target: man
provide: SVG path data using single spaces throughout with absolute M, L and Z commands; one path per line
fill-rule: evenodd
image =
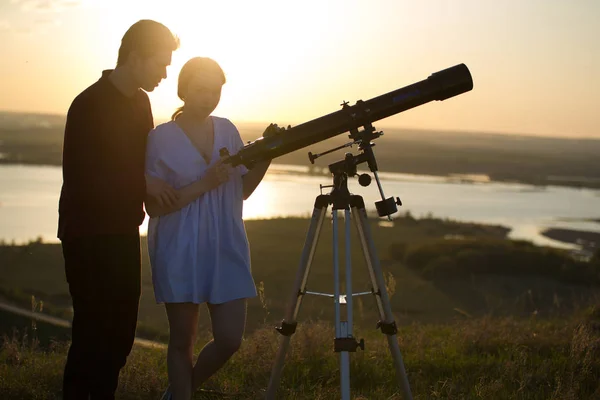
M 166 26 L 154 21 L 142 19 L 130 27 L 123 37 L 115 70 L 104 70 L 100 79 L 77 96 L 69 108 L 65 130 L 63 154 L 63 183 L 59 206 L 58 238 L 62 241 L 65 270 L 74 309 L 71 343 L 64 372 L 63 385 L 63 399 L 114 399 L 120 369 L 124 366 L 134 341 L 141 285 L 141 265 L 139 227 L 145 216 L 143 204 L 146 193 L 156 197 L 158 202 L 169 204 L 176 200 L 177 193 L 162 181 L 153 181 L 146 185 L 144 174 L 146 138 L 154 123 L 147 92 L 152 91 L 166 76 L 166 68 L 171 62 L 171 55 L 179 46 L 179 41 Z

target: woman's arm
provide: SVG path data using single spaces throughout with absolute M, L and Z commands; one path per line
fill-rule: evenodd
M 179 210 L 187 205 L 207 192 L 212 190 L 208 188 L 204 179 L 201 179 L 176 191 L 179 197 L 175 201 L 168 204 L 164 203 L 160 205 L 156 197 L 150 195 L 146 195 L 145 206 L 147 212 L 150 217 L 157 217 L 169 214 Z
M 181 188 L 176 191 L 178 196 L 175 201 L 169 204 L 163 203 L 161 206 L 155 196 L 146 195 L 145 206 L 147 212 L 150 217 L 157 217 L 172 213 L 181 209 L 206 193 L 214 189 L 229 179 L 231 172 L 231 166 L 223 164 L 221 159 L 209 168 L 201 179 Z
M 243 192 L 244 200 L 248 199 L 253 192 L 260 183 L 266 173 L 271 162 L 272 161 L 268 160 L 256 164 L 253 169 L 249 170 L 249 172 L 242 177 L 243 185 Z

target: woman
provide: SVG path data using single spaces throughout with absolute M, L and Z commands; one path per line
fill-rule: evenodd
M 222 86 L 225 82 L 225 74 L 213 59 L 197 57 L 188 61 L 181 70 L 178 83 L 178 95 L 185 103 L 172 117 L 172 121 L 159 125 L 148 136 L 146 172 L 148 180 L 160 179 L 178 189 L 179 198 L 174 206 L 161 205 L 150 196 L 145 208 L 150 216 L 148 242 L 156 301 L 165 304 L 170 330 L 167 359 L 170 387 L 164 398 L 178 400 L 191 399 L 193 391 L 217 371 L 238 349 L 241 343 L 246 319 L 246 299 L 257 295 L 251 272 L 249 247 L 242 218 L 243 199 L 248 198 L 263 178 L 270 162 L 262 162 L 249 171 L 243 165 L 233 168 L 219 159 L 219 150 L 226 147 L 231 155 L 237 153 L 244 145 L 236 128 L 228 119 L 210 116 L 220 101 Z M 212 324 L 213 338 L 201 351 L 194 366 L 193 351 L 198 322 L 199 306 L 207 302 Z M 276 132 L 276 126 L 264 132 Z

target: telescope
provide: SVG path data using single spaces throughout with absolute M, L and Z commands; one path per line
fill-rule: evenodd
M 374 131 L 371 123 L 435 100 L 442 101 L 473 89 L 473 82 L 470 72 L 464 63 L 451 67 L 431 74 L 428 78 L 410 85 L 365 101 L 358 100 L 355 105 L 351 106 L 344 102 L 341 110 L 326 115 L 287 129 L 283 129 L 273 136 L 263 137 L 249 143 L 225 161 L 233 166 L 244 165 L 249 168 L 262 161 L 267 161 L 346 132 L 350 132 L 350 138 L 359 141 L 358 129 L 363 127 L 370 132 Z M 366 139 L 376 138 L 381 135 L 372 135 Z M 309 154 L 311 162 L 316 158 Z
M 404 400 L 413 400 L 397 337 L 398 329 L 392 312 L 385 281 L 372 236 L 363 197 L 352 193 L 348 186 L 348 178 L 357 176 L 357 165 L 367 163 L 375 178 L 382 200 L 375 203 L 378 215 L 390 219 L 397 210 L 396 205 L 402 205 L 400 198 L 386 198 L 378 175 L 372 140 L 380 137 L 384 133 L 375 131 L 373 122 L 435 100 L 442 101 L 471 90 L 473 86 L 472 76 L 465 64 L 460 64 L 432 74 L 427 79 L 365 101 L 359 100 L 352 106 L 343 101 L 341 110 L 287 129 L 280 129 L 270 126 L 265 133 L 273 133 L 249 143 L 233 155 L 228 154 L 226 147 L 220 150 L 222 158 L 233 166 L 244 165 L 249 168 L 260 162 L 267 161 L 345 132 L 350 132 L 351 142 L 319 154 L 308 153 L 311 163 L 320 156 L 357 143 L 361 154 L 346 153 L 344 158 L 329 165 L 333 181 L 332 185 L 320 186 L 321 194 L 316 197 L 310 224 L 306 237 L 297 274 L 285 317 L 276 329 L 282 336 L 267 390 L 266 400 L 278 399 L 277 390 L 281 379 L 283 366 L 290 343 L 291 336 L 296 332 L 301 301 L 305 295 L 318 295 L 333 299 L 335 310 L 335 328 L 334 351 L 340 354 L 340 387 L 342 400 L 350 400 L 350 354 L 360 348 L 364 350 L 364 340 L 355 338 L 353 334 L 353 296 L 374 294 L 380 318 L 376 326 L 386 335 Z M 327 210 L 332 205 L 332 246 L 334 281 L 334 294 L 322 293 L 307 290 L 308 278 Z M 371 282 L 371 290 L 355 294 L 352 289 L 350 229 L 351 219 L 355 224 Z M 345 262 L 345 295 L 341 295 L 338 240 L 338 212 L 344 212 Z M 371 181 L 370 174 L 360 174 L 358 181 L 361 186 L 368 186 Z M 324 187 L 332 189 L 327 195 L 322 192 Z M 342 303 L 346 314 L 345 321 L 342 315 Z

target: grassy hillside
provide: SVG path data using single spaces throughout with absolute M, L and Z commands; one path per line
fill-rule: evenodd
M 600 303 L 598 283 L 589 276 L 599 277 L 600 258 L 586 265 L 569 258 L 565 253 L 505 239 L 507 231 L 504 227 L 474 225 L 434 219 L 415 219 L 408 217 L 398 219 L 393 227 L 382 227 L 372 220 L 372 228 L 399 329 L 398 339 L 415 399 L 600 399 Z M 288 299 L 309 220 L 298 218 L 246 222 L 252 253 L 254 276 L 261 295 L 249 302 L 247 337 L 239 353 L 206 387 L 227 393 L 227 397 L 198 393 L 195 399 L 262 399 L 280 338 L 272 327 L 281 320 Z M 69 331 L 0 312 L 0 397 L 14 399 L 59 399 L 62 374 L 69 336 Z M 281 383 L 280 399 L 339 399 L 338 356 L 332 351 L 333 325 L 333 303 L 328 299 L 309 297 L 304 301 Z M 23 246 L 0 246 L 0 297 L 34 310 L 70 318 L 68 295 L 59 245 L 33 242 Z M 355 337 L 365 339 L 366 349 L 351 355 L 352 399 L 401 399 L 385 338 L 375 329 L 377 317 L 371 296 L 355 299 Z M 135 347 L 121 376 L 118 399 L 158 399 L 167 382 L 165 350 Z M 138 333 L 144 337 L 166 340 L 167 326 L 163 307 L 155 305 L 144 239 L 143 286 Z M 325 224 L 308 284 L 308 290 L 331 292 L 333 283 L 331 263 L 331 224 Z M 357 239 L 352 236 L 354 291 L 370 290 Z M 202 315 L 196 352 L 210 336 L 207 314 Z
M 415 219 L 408 217 L 397 219 L 394 227 L 383 227 L 372 221 L 373 235 L 391 296 L 392 307 L 400 323 L 423 322 L 446 323 L 462 316 L 505 315 L 530 315 L 534 313 L 546 316 L 567 315 L 594 302 L 598 296 L 598 285 L 586 275 L 598 270 L 577 262 L 558 252 L 558 260 L 570 263 L 565 271 L 571 279 L 566 280 L 552 268 L 557 259 L 543 255 L 547 250 L 529 246 L 526 255 L 519 254 L 512 260 L 536 260 L 536 268 L 526 275 L 515 273 L 515 267 L 507 264 L 505 274 L 497 268 L 477 274 L 465 273 L 465 268 L 440 275 L 443 279 L 431 279 L 431 275 L 423 274 L 421 265 L 412 261 L 416 258 L 399 258 L 398 248 L 408 246 L 407 254 L 413 254 L 430 243 L 447 242 L 446 237 L 465 237 L 475 241 L 496 240 L 508 246 L 511 242 L 504 239 L 507 232 L 506 228 L 459 223 L 434 219 Z M 274 325 L 282 318 L 291 292 L 309 220 L 299 218 L 246 221 L 252 256 L 253 273 L 260 295 L 248 302 L 248 330 L 253 331 L 266 323 Z M 32 294 L 39 301 L 43 301 L 45 310 L 68 319 L 70 303 L 64 272 L 60 245 L 34 242 L 23 246 L 0 246 L 0 296 L 30 307 Z M 145 241 L 143 241 L 143 285 L 140 309 L 140 334 L 149 338 L 165 338 L 167 325 L 164 307 L 155 303 Z M 310 291 L 333 292 L 331 224 L 325 223 L 307 286 Z M 333 304 L 330 299 L 308 296 L 304 299 L 300 320 L 333 320 Z M 355 292 L 370 291 L 369 279 L 357 237 L 352 234 L 353 288 Z M 365 326 L 372 326 L 378 319 L 372 296 L 358 297 L 355 303 L 356 323 Z M 440 246 L 434 247 L 433 254 L 448 256 L 451 252 Z M 463 254 L 456 265 L 472 265 L 473 261 Z M 209 320 L 203 309 L 201 329 L 209 329 Z M 343 267 L 343 243 L 340 238 L 341 263 Z
M 398 336 L 414 400 L 432 399 L 522 399 L 535 400 L 598 399 L 600 395 L 600 314 L 598 308 L 592 308 L 566 319 L 512 318 L 477 318 L 444 325 L 411 324 L 400 328 Z M 305 323 L 300 326 L 291 343 L 277 398 L 284 400 L 315 399 L 322 400 L 339 398 L 339 358 L 332 350 L 333 331 L 331 326 L 320 323 Z M 60 399 L 61 376 L 67 349 L 66 344 L 58 343 L 43 350 L 31 338 L 6 337 L 0 349 L 0 397 L 14 399 Z M 197 393 L 194 399 L 262 399 L 267 386 L 279 339 L 273 329 L 261 328 L 247 335 L 241 349 L 220 372 L 207 383 L 206 388 L 225 392 L 226 397 Z M 356 337 L 365 339 L 365 350 L 351 354 L 351 382 L 352 398 L 356 400 L 377 399 L 401 400 L 386 339 L 372 329 L 355 330 Z M 121 375 L 117 398 L 127 400 L 158 399 L 167 384 L 166 351 L 135 347 Z M 195 353 L 205 341 L 202 337 Z

